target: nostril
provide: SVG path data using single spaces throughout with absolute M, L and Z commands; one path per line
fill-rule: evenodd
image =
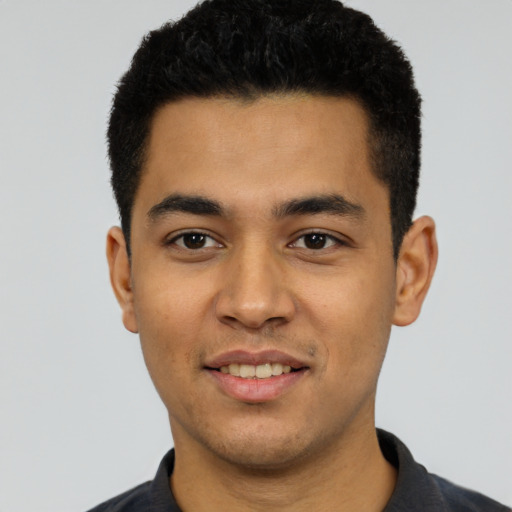
M 295 312 L 295 303 L 289 292 L 280 286 L 280 280 L 276 277 L 269 281 L 267 277 L 265 286 L 256 279 L 250 281 L 246 278 L 239 280 L 230 280 L 223 285 L 216 299 L 215 306 L 215 314 L 220 321 L 233 327 L 243 326 L 250 329 L 260 329 L 268 325 L 276 325 L 290 321 Z
M 264 329 L 272 329 L 279 324 L 287 321 L 281 317 L 272 317 L 268 318 L 264 315 L 259 316 L 252 314 L 245 314 L 241 313 L 236 316 L 226 315 L 221 318 L 221 321 L 233 327 L 242 327 L 246 329 L 254 331 Z

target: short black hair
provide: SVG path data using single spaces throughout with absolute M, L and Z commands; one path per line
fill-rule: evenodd
M 253 99 L 270 94 L 294 93 L 353 98 L 365 109 L 369 120 L 369 140 L 374 175 L 389 188 L 393 250 L 396 259 L 404 236 L 411 225 L 419 179 L 421 135 L 421 99 L 415 85 L 411 66 L 399 46 L 378 29 L 368 15 L 345 6 L 337 0 L 204 0 L 178 21 L 168 23 L 146 35 L 134 56 L 129 69 L 120 80 L 113 102 L 107 136 L 112 174 L 112 185 L 120 213 L 121 223 L 129 251 L 132 208 L 144 164 L 145 151 L 154 114 L 162 105 L 187 97 L 225 97 Z

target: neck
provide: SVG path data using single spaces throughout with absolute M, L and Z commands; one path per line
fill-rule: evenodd
M 374 427 L 363 430 L 359 429 L 354 434 L 345 436 L 337 446 L 331 446 L 327 452 L 305 457 L 285 467 L 259 469 L 238 466 L 221 459 L 202 447 L 180 443 L 175 435 L 176 462 L 170 484 L 174 495 L 183 512 L 206 512 L 230 510 L 258 512 L 266 511 L 299 512 L 306 510 L 352 512 L 363 510 L 370 512 L 381 512 L 392 495 L 396 480 L 396 470 L 383 458 Z

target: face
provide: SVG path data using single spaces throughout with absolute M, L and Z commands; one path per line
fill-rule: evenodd
M 154 117 L 148 148 L 148 156 L 134 204 L 131 241 L 132 259 L 123 297 L 124 323 L 129 330 L 139 332 L 147 368 L 168 411 L 176 447 L 185 447 L 237 464 L 264 467 L 278 467 L 338 447 L 358 433 L 373 428 L 373 410 L 376 386 L 395 311 L 397 267 L 393 259 L 388 191 L 371 173 L 367 121 L 364 111 L 354 100 L 322 97 L 276 96 L 248 103 L 222 99 L 187 99 L 164 106 Z

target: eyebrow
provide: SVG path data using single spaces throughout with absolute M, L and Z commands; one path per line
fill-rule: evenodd
M 176 194 L 171 194 L 150 209 L 147 214 L 150 220 L 155 221 L 168 214 L 177 212 L 198 215 L 223 216 L 224 210 L 219 202 L 197 195 L 192 196 Z
M 274 217 L 281 218 L 292 216 L 324 214 L 331 214 L 362 219 L 365 215 L 365 210 L 361 205 L 351 202 L 339 194 L 329 194 L 304 197 L 290 200 L 274 207 L 272 212 Z M 191 195 L 171 194 L 155 205 L 148 212 L 148 217 L 151 221 L 155 221 L 164 216 L 174 213 L 186 213 L 195 215 L 220 216 L 226 216 L 226 210 L 219 202 L 200 195 Z
M 273 213 L 277 218 L 281 218 L 289 216 L 300 215 L 331 214 L 352 217 L 356 219 L 362 219 L 366 213 L 362 205 L 351 202 L 342 196 L 337 194 L 330 194 L 328 195 L 321 195 L 302 198 L 294 199 L 276 207 Z

